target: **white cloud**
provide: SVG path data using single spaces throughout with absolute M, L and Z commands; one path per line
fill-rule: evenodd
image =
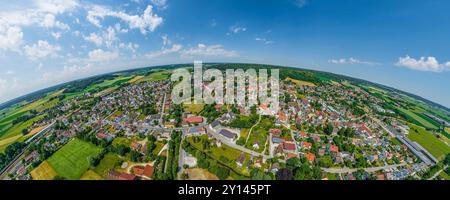
M 407 57 L 399 57 L 399 59 L 397 63 L 396 64 L 397 66 L 404 67 L 415 70 L 424 71 L 437 72 L 441 72 L 445 70 L 450 70 L 450 62 L 448 62 L 440 64 L 438 60 L 434 57 L 430 56 L 431 57 L 422 57 L 419 59 L 412 58 L 409 56 L 405 56 Z
M 57 41 L 61 36 L 61 32 L 51 32 L 52 37 L 54 37 Z
M 90 61 L 98 62 L 109 61 L 113 60 L 119 57 L 119 56 L 118 52 L 106 51 L 101 50 L 103 49 L 96 49 L 92 51 L 91 51 L 88 53 Z
M 84 36 L 83 38 L 87 41 L 91 42 L 97 45 L 98 46 L 102 46 L 100 45 L 105 44 L 108 48 L 112 47 L 112 44 L 116 41 L 118 40 L 116 33 L 116 30 L 112 27 L 107 27 L 109 28 L 100 35 L 96 33 L 92 33 L 88 36 Z
M 49 44 L 47 41 L 40 40 L 35 44 L 34 44 L 31 46 L 26 45 L 24 48 L 26 54 L 31 60 L 35 60 L 49 56 L 57 56 L 57 52 L 61 50 L 62 49 L 58 46 L 54 46 Z
M 351 57 L 347 59 L 345 58 L 338 59 L 334 59 L 328 60 L 329 63 L 336 64 L 345 64 L 350 65 L 357 64 L 374 65 L 379 65 L 379 63 L 367 61 L 362 61 L 358 59 Z
M 230 32 L 228 33 L 238 34 L 236 33 L 244 32 L 248 29 L 247 28 L 242 26 L 234 25 L 235 26 L 231 26 L 229 29 Z
M 22 43 L 22 39 L 24 35 L 22 31 L 22 26 L 30 26 L 35 24 L 49 28 L 55 27 L 63 29 L 68 29 L 69 27 L 65 24 L 55 20 L 55 15 L 57 15 L 73 10 L 79 6 L 78 0 L 33 0 L 30 8 L 4 11 L 0 11 L 0 49 L 18 51 Z
M 158 9 L 163 10 L 167 9 L 168 5 L 167 3 L 169 2 L 166 0 L 151 0 L 151 3 L 158 8 Z
M 80 5 L 78 1 L 79 0 L 34 0 L 35 3 L 38 9 L 43 12 L 47 12 L 55 14 L 60 14 L 73 9 L 79 6 Z
M 0 49 L 6 50 L 10 50 L 19 51 L 19 47 L 23 42 L 23 33 L 20 27 L 14 27 L 16 26 L 4 28 L 0 24 Z
M 128 29 L 122 29 L 120 23 L 116 23 L 114 27 L 116 31 L 116 32 L 123 33 L 127 33 L 128 31 Z
M 84 36 L 83 38 L 87 41 L 91 42 L 97 45 L 97 46 L 101 46 L 103 42 L 103 41 L 102 37 L 95 33 L 92 33 L 88 36 Z
M 43 20 L 40 25 L 46 28 L 51 28 L 55 27 L 63 30 L 67 30 L 70 29 L 68 25 L 63 23 L 59 21 L 56 21 L 55 16 L 52 14 L 46 14 Z
M 149 31 L 152 32 L 159 26 L 163 23 L 163 19 L 153 12 L 153 5 L 148 5 L 143 14 L 139 16 L 140 15 L 130 15 L 126 13 L 121 11 L 117 12 L 118 11 L 113 11 L 107 8 L 102 6 L 94 5 L 88 12 L 87 20 L 94 25 L 100 28 L 101 26 L 100 19 L 104 19 L 106 17 L 115 17 L 120 19 L 123 21 L 128 23 L 129 28 L 134 29 L 139 29 L 142 34 L 147 34 Z
M 164 48 L 159 51 L 151 52 L 146 54 L 145 56 L 149 58 L 154 58 L 169 54 L 178 52 L 182 49 L 182 45 L 178 44 L 173 44 L 171 48 Z
M 114 28 L 110 27 L 108 27 L 107 31 L 103 33 L 103 39 L 107 47 L 110 48 L 112 45 L 114 41 L 118 40 L 117 36 L 116 38 L 116 33 Z
M 269 40 L 268 40 L 265 38 L 258 38 L 258 37 L 254 39 L 257 41 L 259 41 L 264 43 L 265 44 L 270 44 L 275 43 L 273 41 Z
M 220 45 L 212 45 L 208 46 L 204 44 L 199 44 L 195 47 L 189 49 L 182 52 L 182 56 L 186 57 L 203 56 L 223 57 L 239 57 L 239 54 L 235 51 L 230 51 L 225 49 Z
M 136 51 L 139 47 L 139 45 L 138 44 L 134 44 L 130 42 L 128 44 L 122 43 L 119 44 L 119 48 L 126 49 L 127 49 L 133 52 L 134 54 Z
M 9 70 L 8 71 L 7 70 L 5 74 L 7 75 L 11 75 L 15 73 L 13 72 L 15 71 Z

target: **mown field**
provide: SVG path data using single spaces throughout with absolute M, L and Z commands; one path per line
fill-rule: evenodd
M 44 161 L 30 173 L 34 181 L 35 180 L 52 180 L 58 175 L 57 173 L 50 164 L 46 161 Z
M 103 149 L 92 144 L 78 139 L 74 139 L 65 145 L 48 159 L 48 163 L 52 166 L 59 176 L 72 180 L 78 180 L 86 171 L 90 167 L 89 159 L 94 156 L 98 155 Z
M 200 113 L 203 109 L 204 108 L 204 104 L 183 104 L 185 111 L 190 112 L 196 114 Z
M 407 137 L 412 140 L 418 143 L 431 153 L 431 154 L 439 160 L 442 160 L 449 152 L 450 154 L 450 147 L 448 146 L 431 133 L 422 128 L 412 124 L 410 124 L 410 131 Z

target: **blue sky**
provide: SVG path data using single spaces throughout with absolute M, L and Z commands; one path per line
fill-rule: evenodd
M 118 70 L 163 64 L 182 63 L 192 63 L 195 59 L 207 62 L 241 62 L 264 63 L 306 68 L 339 73 L 380 83 L 413 93 L 450 107 L 450 84 L 450 27 L 448 23 L 450 2 L 445 0 L 422 1 L 414 0 L 403 1 L 381 0 L 280 0 L 276 1 L 254 0 L 198 0 L 194 1 L 176 0 L 138 0 L 124 1 L 110 0 L 96 1 L 74 0 L 27 0 L 19 2 L 11 1 L 1 4 L 0 13 L 0 103 L 42 88 L 84 77 Z

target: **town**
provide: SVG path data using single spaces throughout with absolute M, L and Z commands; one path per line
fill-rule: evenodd
M 370 86 L 357 84 L 347 80 L 318 81 L 311 72 L 289 69 L 291 73 L 299 76 L 283 76 L 283 67 L 280 71 L 280 83 L 279 110 L 274 113 L 260 114 L 268 109 L 266 103 L 244 108 L 238 104 L 174 104 L 172 100 L 172 89 L 178 84 L 169 79 L 170 69 L 151 70 L 143 74 L 121 74 L 80 86 L 75 85 L 47 94 L 48 102 L 58 102 L 51 106 L 47 105 L 45 109 L 33 110 L 34 116 L 41 116 L 22 132 L 26 138 L 21 142 L 16 142 L 7 147 L 1 161 L 7 161 L 1 173 L 1 179 L 32 180 L 53 180 L 57 179 L 84 180 L 204 180 L 310 180 L 394 180 L 417 179 L 444 179 L 448 173 L 450 147 L 444 138 L 435 137 L 447 131 L 445 121 L 431 113 L 429 119 L 435 118 L 444 122 L 441 133 L 437 129 L 432 131 L 413 123 L 406 117 L 399 117 L 397 107 L 402 105 L 401 95 Z M 441 146 L 438 153 L 411 136 L 422 132 L 429 135 Z M 248 79 L 245 88 L 250 89 Z

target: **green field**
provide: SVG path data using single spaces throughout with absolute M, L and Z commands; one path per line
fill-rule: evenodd
M 439 176 L 443 179 L 446 180 L 450 180 L 450 175 L 449 175 L 443 171 L 442 171 Z
M 96 174 L 100 175 L 101 176 L 105 176 L 107 172 L 111 169 L 113 169 L 119 164 L 123 161 L 118 155 L 111 153 L 107 153 L 104 157 L 100 162 L 98 166 L 96 166 L 94 170 Z
M 121 144 L 125 145 L 126 146 L 130 146 L 131 142 L 131 140 L 127 138 L 123 137 L 118 137 L 114 139 L 112 143 L 113 146 L 115 147 Z
M 156 145 L 155 149 L 151 152 L 155 155 L 159 155 L 158 154 L 164 146 L 164 145 L 166 145 L 161 142 L 157 141 L 158 142 L 155 142 Z
M 203 109 L 204 108 L 204 104 L 183 104 L 185 111 L 190 112 L 196 114 L 200 113 Z
M 91 170 L 89 170 L 85 172 L 80 179 L 81 180 L 103 180 L 103 178 L 99 175 L 93 171 Z
M 52 166 L 59 176 L 72 180 L 78 180 L 86 171 L 90 165 L 89 161 L 90 157 L 98 155 L 102 150 L 101 148 L 96 146 L 92 144 L 78 139 L 74 139 L 65 145 L 47 160 L 50 165 Z
M 424 127 L 433 129 L 437 129 L 438 127 L 431 123 L 427 120 L 421 117 L 415 113 L 409 110 L 407 110 L 402 108 L 398 108 L 399 111 L 407 115 L 419 123 L 421 123 L 418 125 L 423 125 Z
M 0 118 L 0 152 L 3 152 L 5 148 L 22 137 L 18 135 L 22 135 L 22 129 L 29 129 L 33 124 L 35 122 L 45 117 L 45 115 L 40 115 L 17 124 L 12 125 L 13 120 L 17 119 L 18 117 L 25 116 L 29 114 L 31 110 L 37 111 L 38 112 L 55 106 L 59 103 L 58 99 L 49 100 L 52 98 L 62 94 L 63 90 L 53 92 L 49 93 L 41 99 L 33 102 L 22 102 L 13 106 L 5 111 L 4 109 L 4 114 L 2 118 Z M 14 138 L 17 140 L 10 140 Z
M 221 147 L 211 147 L 210 150 L 212 157 L 217 160 L 222 156 L 226 157 L 228 160 L 233 161 L 237 159 L 242 152 L 238 150 L 232 148 L 226 145 L 222 144 Z M 205 151 L 203 150 L 201 142 L 199 142 L 195 143 L 192 138 L 193 137 L 190 137 L 186 140 L 190 143 L 196 148 L 200 150 Z M 200 136 L 203 137 L 205 136 Z
M 445 156 L 446 154 L 450 153 L 450 147 L 448 146 L 431 133 L 422 128 L 412 124 L 410 124 L 410 131 L 407 137 L 412 140 L 418 143 L 431 153 L 431 154 L 439 160 L 442 160 Z
M 170 77 L 171 73 L 172 72 L 168 70 L 165 70 L 161 71 L 152 73 L 147 76 L 143 78 L 138 80 L 136 83 L 146 82 L 153 82 L 157 81 L 168 80 Z

